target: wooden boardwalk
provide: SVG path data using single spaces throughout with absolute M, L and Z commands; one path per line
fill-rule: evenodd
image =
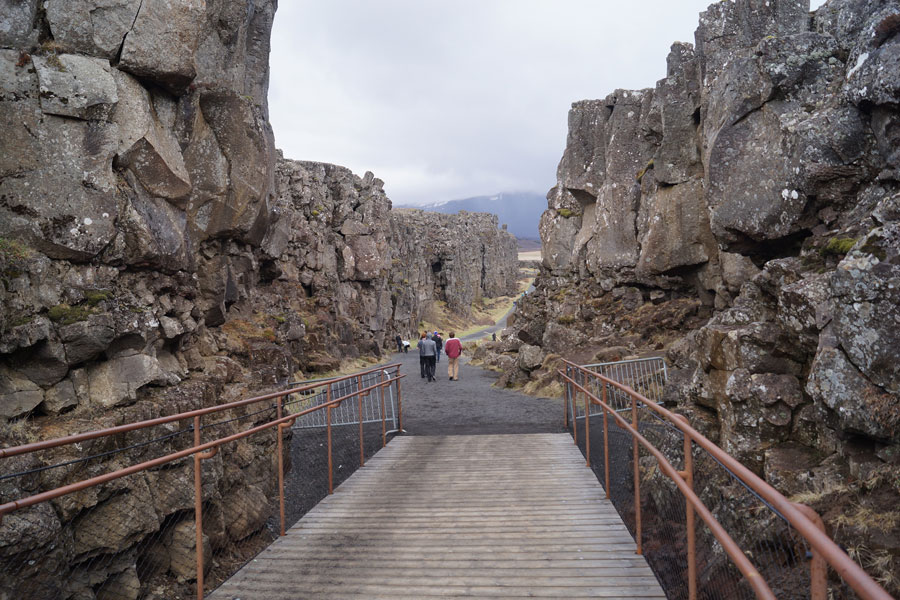
M 568 434 L 397 437 L 278 540 L 209 596 L 211 600 L 350 599 L 457 597 L 506 598 L 666 598 L 643 557 L 635 555 L 634 542 Z

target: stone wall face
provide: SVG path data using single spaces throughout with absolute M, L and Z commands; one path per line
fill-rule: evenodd
M 494 215 L 461 211 L 456 215 L 446 215 L 413 209 L 401 209 L 391 212 L 392 256 L 391 285 L 396 297 L 395 319 L 398 330 L 404 335 L 414 333 L 418 328 L 418 322 L 433 300 L 446 302 L 449 309 L 461 315 L 468 314 L 476 298 L 515 294 L 518 271 L 517 246 L 514 236 L 498 228 L 498 218 Z
M 795 476 L 804 483 L 787 491 L 890 472 L 896 477 L 900 452 L 900 401 L 898 317 L 900 272 L 900 163 L 898 157 L 900 122 L 900 2 L 832 0 L 810 16 L 808 1 L 738 1 L 713 3 L 700 17 L 695 45 L 676 43 L 669 54 L 667 76 L 651 89 L 614 92 L 604 99 L 576 102 L 569 113 L 569 137 L 541 224 L 544 266 L 535 291 L 523 303 L 512 332 L 526 345 L 584 360 L 611 360 L 665 349 L 675 368 L 668 398 L 689 414 L 715 416 L 709 432 L 728 451 L 776 483 Z M 512 383 L 528 380 L 528 369 L 509 367 L 504 378 Z

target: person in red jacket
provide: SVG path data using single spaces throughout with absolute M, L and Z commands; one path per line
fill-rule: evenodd
M 444 351 L 448 359 L 448 372 L 449 380 L 454 381 L 458 381 L 458 364 L 462 349 L 461 341 L 455 337 L 455 334 L 452 330 L 449 334 L 450 338 L 444 342 Z

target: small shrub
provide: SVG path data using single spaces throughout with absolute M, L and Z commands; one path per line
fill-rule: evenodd
M 564 315 L 557 318 L 557 323 L 564 325 L 573 323 L 577 320 L 575 315 Z
M 580 214 L 575 211 L 566 208 L 562 208 L 556 211 L 562 217 L 567 219 L 576 216 L 580 216 Z

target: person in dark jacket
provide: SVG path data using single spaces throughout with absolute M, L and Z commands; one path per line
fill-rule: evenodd
M 431 334 L 427 334 L 425 339 L 420 340 L 419 344 L 420 358 L 420 364 L 424 358 L 424 362 L 425 376 L 428 382 L 435 381 L 435 368 L 436 344 L 432 338 Z
M 399 333 L 398 333 L 395 338 L 395 342 L 396 342 L 398 348 L 398 352 L 403 352 L 403 342 L 402 338 Z
M 417 346 L 419 350 L 420 358 L 420 364 L 421 378 L 426 378 L 426 362 L 425 357 L 423 353 L 423 343 L 426 339 L 426 333 L 422 332 L 419 340 Z
M 435 357 L 436 362 L 440 362 L 440 358 L 443 345 L 443 340 L 440 335 L 439 332 L 435 331 L 432 338 L 436 345 L 436 359 Z

